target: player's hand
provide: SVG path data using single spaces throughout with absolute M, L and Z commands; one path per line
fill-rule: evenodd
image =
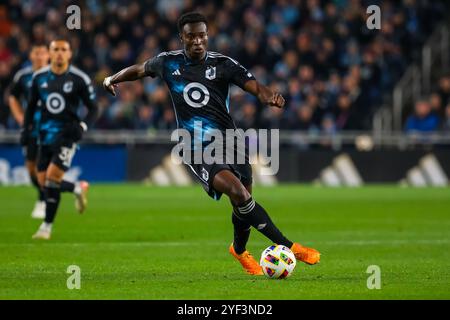
M 285 104 L 285 100 L 282 95 L 278 93 L 274 93 L 270 99 L 268 105 L 272 107 L 276 107 L 280 108 L 284 107 Z
M 87 130 L 87 126 L 86 123 L 82 122 L 79 122 L 81 123 L 76 124 L 73 129 L 71 134 L 74 141 L 78 141 L 82 139 L 84 132 L 88 131 Z
M 117 84 L 112 84 L 111 81 L 111 76 L 104 78 L 103 85 L 104 89 L 108 91 L 108 92 L 114 96 L 116 96 L 115 88 L 117 87 Z
M 20 143 L 22 146 L 26 146 L 28 144 L 30 136 L 30 131 L 27 129 L 22 129 L 20 133 Z

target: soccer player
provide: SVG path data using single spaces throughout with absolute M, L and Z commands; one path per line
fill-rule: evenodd
M 31 66 L 20 69 L 14 76 L 10 91 L 9 104 L 12 114 L 17 123 L 22 127 L 24 122 L 24 112 L 22 106 L 26 104 L 31 86 L 32 73 L 48 65 L 49 55 L 47 45 L 37 43 L 32 46 L 29 56 L 31 62 Z M 40 117 L 40 112 L 38 109 L 34 115 L 30 137 L 24 147 L 25 164 L 30 176 L 32 183 L 38 191 L 38 200 L 35 204 L 34 208 L 32 212 L 32 218 L 41 219 L 45 218 L 45 197 L 43 189 L 39 185 L 37 178 L 36 164 L 38 149 L 38 124 Z M 83 209 L 82 204 L 87 185 L 87 181 L 81 181 L 75 184 L 71 182 L 63 180 L 61 184 L 61 188 L 63 192 L 74 192 L 76 197 L 76 208 Z
M 72 53 L 69 41 L 57 39 L 51 42 L 49 47 L 50 65 L 36 71 L 32 77 L 30 94 L 24 120 L 24 124 L 21 134 L 21 144 L 26 146 L 32 137 L 33 122 L 36 112 L 40 112 L 40 120 L 38 125 L 39 145 L 37 164 L 37 175 L 40 186 L 44 189 L 46 206 L 45 218 L 37 232 L 33 235 L 33 239 L 50 239 L 54 219 L 59 205 L 63 182 L 63 175 L 69 168 L 77 147 L 77 142 L 81 140 L 83 134 L 94 121 L 96 117 L 98 108 L 95 102 L 95 93 L 89 77 L 83 72 L 70 64 Z M 80 214 L 85 209 L 87 202 L 86 196 L 88 187 L 87 183 L 78 187 L 82 190 L 77 190 L 81 195 L 78 203 Z M 88 109 L 86 116 L 82 122 L 77 114 L 81 100 Z
M 228 111 L 229 84 L 234 84 L 258 98 L 260 102 L 269 106 L 280 108 L 286 103 L 283 97 L 257 81 L 254 76 L 235 60 L 219 53 L 207 51 L 208 34 L 205 16 L 195 12 L 182 15 L 178 21 L 178 28 L 183 50 L 164 52 L 141 64 L 137 64 L 124 69 L 117 73 L 104 79 L 104 88 L 115 96 L 115 87 L 120 82 L 136 80 L 147 76 L 163 78 L 169 88 L 177 118 L 178 126 L 192 132 L 195 121 L 201 121 L 206 130 L 210 128 L 218 129 L 225 133 L 226 129 L 236 129 L 235 125 Z M 245 164 L 226 163 L 200 164 L 186 163 L 194 172 L 210 196 L 218 200 L 223 193 L 228 196 L 233 207 L 232 220 L 234 227 L 234 240 L 229 249 L 230 253 L 237 259 L 249 274 L 262 275 L 263 273 L 258 263 L 246 249 L 246 245 L 249 238 L 251 225 L 275 243 L 290 247 L 297 259 L 309 264 L 317 264 L 320 259 L 320 254 L 317 250 L 305 247 L 286 238 L 275 225 L 263 207 L 252 198 L 252 173 L 250 165 L 247 160 Z

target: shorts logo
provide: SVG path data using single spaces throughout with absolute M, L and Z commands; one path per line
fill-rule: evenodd
M 208 90 L 205 86 L 200 83 L 196 82 L 191 82 L 193 83 L 190 83 L 184 88 L 183 93 L 183 97 L 186 103 L 190 106 L 196 108 L 200 108 L 204 106 L 209 102 L 210 94 Z
M 209 175 L 208 171 L 204 168 L 202 168 L 201 174 L 203 179 L 206 181 L 208 181 L 209 177 Z
M 46 100 L 46 106 L 48 111 L 53 114 L 57 114 L 61 112 L 65 109 L 65 100 L 63 96 L 59 93 L 54 92 L 50 94 L 49 95 Z
M 212 80 L 216 78 L 216 67 L 213 67 L 209 66 L 205 72 L 205 76 L 208 80 Z
M 65 83 L 64 83 L 63 87 L 63 91 L 66 93 L 70 93 L 72 91 L 73 87 L 73 81 L 69 81 Z

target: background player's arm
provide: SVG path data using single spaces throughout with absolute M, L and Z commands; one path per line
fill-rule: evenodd
M 23 127 L 21 135 L 20 142 L 22 145 L 26 145 L 28 142 L 29 136 L 32 129 L 33 123 L 34 114 L 36 110 L 38 101 L 38 98 L 37 83 L 34 78 L 33 78 L 27 107 L 25 113 Z
M 36 110 L 38 101 L 38 99 L 37 82 L 33 79 L 27 106 L 25 113 L 24 121 L 23 125 L 23 129 L 31 131 L 33 123 L 34 114 Z
M 83 131 L 87 131 L 88 127 L 91 127 L 95 121 L 97 117 L 98 113 L 98 107 L 96 102 L 95 101 L 96 96 L 95 93 L 94 89 L 91 83 L 85 84 L 83 82 L 83 85 L 80 96 L 81 100 L 88 110 L 88 112 L 83 121 L 84 124 L 79 124 L 83 127 Z
M 14 95 L 10 95 L 8 101 L 11 112 L 14 118 L 18 124 L 22 127 L 24 122 L 24 112 L 19 101 Z
M 24 111 L 22 107 L 20 101 L 21 93 L 20 76 L 17 80 L 15 77 L 11 86 L 10 93 L 10 94 L 8 98 L 8 101 L 11 112 L 14 118 L 20 126 L 23 126 L 24 118 Z
M 106 78 L 103 83 L 104 88 L 113 95 L 116 96 L 115 88 L 119 82 L 132 81 L 140 79 L 146 76 L 145 63 L 141 64 L 136 64 L 126 68 L 111 76 Z
M 247 80 L 244 85 L 244 90 L 252 94 L 259 99 L 260 102 L 269 106 L 281 108 L 285 105 L 285 100 L 281 94 L 273 91 L 268 87 L 262 84 L 255 80 Z

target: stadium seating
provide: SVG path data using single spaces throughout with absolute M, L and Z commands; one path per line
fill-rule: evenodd
M 167 6 L 164 1 L 135 1 L 130 4 L 119 1 L 109 1 L 107 6 L 97 1 L 87 1 L 81 5 L 82 19 L 81 30 L 68 30 L 65 25 L 65 6 L 56 2 L 51 6 L 32 0 L 21 6 L 16 0 L 0 7 L 0 33 L 5 37 L 0 37 L 0 94 L 4 97 L 15 71 L 28 64 L 27 53 L 33 41 L 49 41 L 57 34 L 70 37 L 74 51 L 74 64 L 87 72 L 95 80 L 102 114 L 96 125 L 98 129 L 126 129 L 149 130 L 173 129 L 176 125 L 168 92 L 160 81 L 149 79 L 140 83 L 121 85 L 118 98 L 109 98 L 101 87 L 103 77 L 136 62 L 143 61 L 162 51 L 179 49 L 176 21 L 181 12 L 197 9 L 206 14 L 209 20 L 210 49 L 232 56 L 253 72 L 259 80 L 281 90 L 288 102 L 284 113 L 262 108 L 248 95 L 244 95 L 238 90 L 233 91 L 231 112 L 240 127 L 261 127 L 331 133 L 346 130 L 370 130 L 372 116 L 379 106 L 391 95 L 393 87 L 409 64 L 418 59 L 420 48 L 449 6 L 448 1 L 386 1 L 380 2 L 382 17 L 382 30 L 368 30 L 365 23 L 368 1 L 272 1 L 268 4 L 258 0 L 248 2 L 228 1 L 220 11 L 214 2 L 188 1 L 186 6 L 176 1 Z M 0 128 L 13 129 L 18 128 L 9 114 L 5 98 L 0 101 Z

